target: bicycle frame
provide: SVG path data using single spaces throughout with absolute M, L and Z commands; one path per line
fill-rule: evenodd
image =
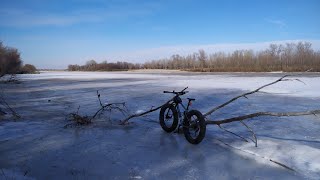
M 175 101 L 172 102 L 178 113 L 179 121 L 179 126 L 181 126 L 183 122 L 184 118 L 184 117 L 188 117 L 185 115 L 188 113 L 190 105 L 191 105 L 191 101 L 189 100 L 187 107 L 182 103 L 182 101 L 178 103 L 173 102 Z M 183 112 L 182 114 L 180 110 L 180 109 L 180 105 L 182 107 L 184 111 Z M 179 95 L 175 96 L 178 97 L 179 97 Z
M 188 98 L 189 101 L 186 108 L 185 104 L 184 106 L 182 100 L 180 97 L 180 96 L 185 94 L 189 91 L 184 91 L 189 87 L 187 87 L 182 90 L 183 91 L 178 92 L 174 91 L 170 92 L 171 91 L 164 91 L 164 93 L 171 93 L 175 94 L 174 99 L 173 97 L 170 103 L 170 104 L 174 105 L 174 109 L 175 107 L 178 113 L 179 122 L 179 126 L 181 126 L 185 117 L 187 117 L 186 114 L 188 113 L 190 105 L 191 105 L 192 100 L 194 100 L 195 99 L 190 99 Z M 180 108 L 180 107 L 181 105 L 183 109 L 184 110 L 182 114 Z

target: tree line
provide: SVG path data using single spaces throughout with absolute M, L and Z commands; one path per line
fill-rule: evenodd
M 203 50 L 199 50 L 198 52 L 184 56 L 178 55 L 179 54 L 173 55 L 169 58 L 154 60 L 140 64 L 134 64 L 126 62 L 109 63 L 106 61 L 99 63 L 93 60 L 88 61 L 85 65 L 68 65 L 68 71 L 110 71 L 119 70 L 142 69 L 175 69 L 191 71 L 210 72 L 259 72 L 282 71 L 288 72 L 303 71 L 309 71 L 320 72 L 320 51 L 314 51 L 310 42 L 299 42 L 297 43 L 275 44 L 270 44 L 270 46 L 264 50 L 256 52 L 252 50 L 237 50 L 229 53 L 219 52 L 208 54 Z
M 149 69 L 180 69 L 192 71 L 226 72 L 259 72 L 282 71 L 288 72 L 299 71 L 320 71 L 320 51 L 314 51 L 312 48 L 312 44 L 308 42 L 297 42 L 299 43 L 272 44 L 266 49 L 255 53 L 253 50 L 237 50 L 230 53 L 219 52 L 208 54 L 203 50 L 198 50 L 200 51 L 186 56 L 174 55 L 167 59 L 154 60 L 149 62 L 144 63 L 143 67 Z
M 19 51 L 15 48 L 10 47 L 3 45 L 3 44 L 0 40 L 0 77 L 1 77 L 7 74 L 13 74 L 30 73 L 34 73 L 36 72 L 36 68 L 32 65 L 31 64 L 27 64 L 23 65 L 23 63 L 21 59 Z
M 115 71 L 137 69 L 143 68 L 141 66 L 141 64 L 135 64 L 127 62 L 123 62 L 109 63 L 107 61 L 101 62 L 103 63 L 98 63 L 94 60 L 88 60 L 85 65 L 76 65 L 78 64 L 72 65 L 68 65 L 68 70 L 71 71 Z

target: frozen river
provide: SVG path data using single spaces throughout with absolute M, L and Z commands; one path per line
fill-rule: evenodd
M 79 105 L 81 114 L 92 115 L 99 106 L 96 91 L 101 92 L 101 99 L 105 102 L 126 102 L 131 114 L 161 104 L 172 96 L 163 94 L 162 90 L 180 90 L 188 85 L 190 93 L 183 96 L 197 98 L 192 108 L 205 112 L 237 95 L 273 81 L 284 75 L 280 73 L 222 73 L 208 74 L 176 72 L 168 73 L 116 72 L 111 73 L 101 72 L 44 72 L 34 75 L 21 75 L 21 84 L 0 84 L 9 104 L 21 115 L 21 119 L 15 120 L 6 115 L 0 122 L 0 179 L 176 179 L 299 179 L 303 178 L 320 179 L 320 119 L 314 116 L 294 117 L 262 117 L 247 121 L 258 136 L 258 148 L 251 142 L 245 142 L 213 125 L 208 125 L 206 137 L 200 145 L 192 145 L 187 142 L 182 134 L 169 134 L 164 132 L 158 123 L 158 111 L 144 117 L 133 119 L 130 125 L 122 126 L 117 122 L 124 118 L 121 114 L 113 113 L 110 120 L 104 117 L 98 118 L 90 126 L 63 128 L 68 122 L 65 118 L 68 113 L 76 111 Z M 302 111 L 320 109 L 320 74 L 297 75 L 290 79 L 299 78 L 302 82 L 296 80 L 281 82 L 245 99 L 240 99 L 212 115 L 210 119 L 221 119 L 259 111 Z M 223 126 L 249 139 L 252 135 L 239 123 L 235 122 Z M 271 159 L 295 170 L 290 170 L 270 161 Z

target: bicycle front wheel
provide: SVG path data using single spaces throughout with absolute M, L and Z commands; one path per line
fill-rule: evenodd
M 166 104 L 161 108 L 159 118 L 159 122 L 163 130 L 167 132 L 171 132 L 175 130 L 177 128 L 178 124 L 178 113 L 175 107 L 171 104 Z
M 192 110 L 187 113 L 187 117 L 185 117 L 183 124 L 183 130 L 186 140 L 192 144 L 198 144 L 202 141 L 205 136 L 206 130 L 206 125 L 204 117 L 201 112 L 200 112 L 196 110 Z

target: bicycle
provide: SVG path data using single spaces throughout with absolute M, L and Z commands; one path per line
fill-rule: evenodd
M 183 127 L 183 131 L 184 135 L 188 142 L 192 144 L 198 144 L 202 141 L 205 136 L 206 130 L 206 125 L 204 117 L 200 111 L 196 110 L 188 110 L 194 100 L 196 99 L 192 98 L 187 98 L 188 102 L 187 107 L 184 106 L 180 97 L 189 92 L 185 90 L 189 87 L 187 87 L 182 90 L 178 92 L 174 91 L 163 91 L 163 93 L 171 93 L 176 95 L 160 109 L 159 120 L 161 126 L 163 130 L 169 133 L 174 131 L 178 126 L 178 131 L 181 126 Z M 184 110 L 182 114 L 180 110 L 180 105 Z

